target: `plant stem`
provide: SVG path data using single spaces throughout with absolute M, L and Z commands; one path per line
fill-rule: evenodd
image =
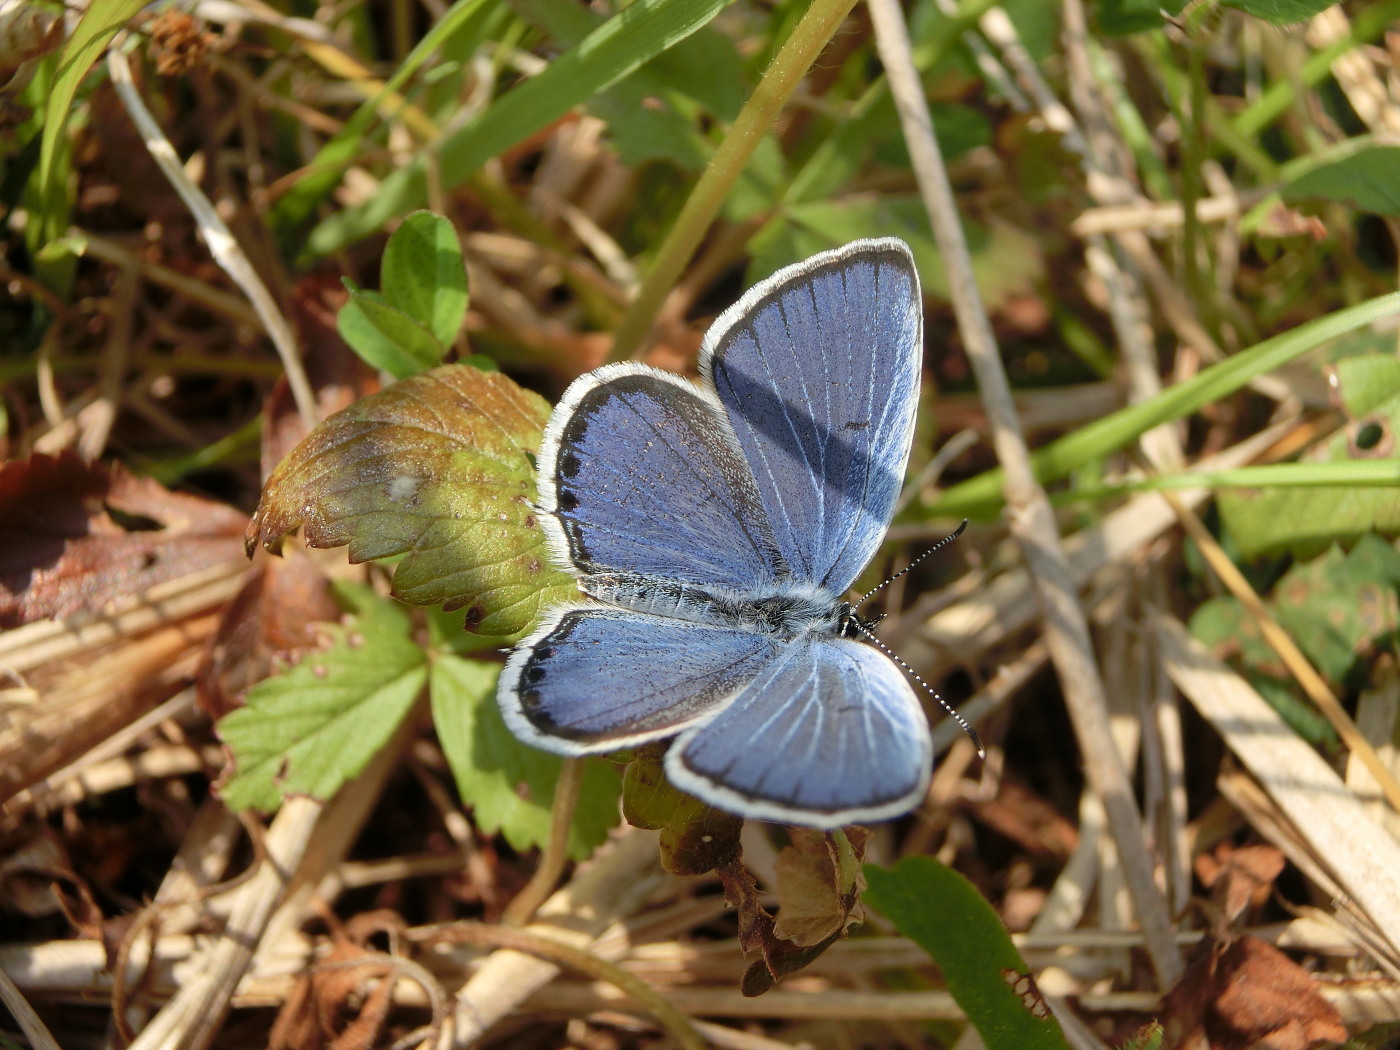
M 854 5 L 855 0 L 814 0 L 774 59 L 707 166 L 662 245 L 617 330 L 608 361 L 631 359 L 640 352 L 662 303 L 688 263 L 727 195 L 786 102 Z
M 581 758 L 566 758 L 562 763 L 552 803 L 550 836 L 542 853 L 539 866 L 525 887 L 511 901 L 504 911 L 502 919 L 506 925 L 521 926 L 530 921 L 540 906 L 548 897 L 561 876 L 568 859 L 568 838 L 580 795 L 584 765 Z

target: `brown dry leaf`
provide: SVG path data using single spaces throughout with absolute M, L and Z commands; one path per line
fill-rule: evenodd
M 171 492 L 152 479 L 136 477 L 119 465 L 86 464 L 72 453 L 40 455 L 0 466 L 0 607 L 0 627 L 10 627 L 45 618 L 59 618 L 81 610 L 101 610 L 110 603 L 163 582 L 240 557 L 246 516 L 234 509 L 207 499 Z
M 287 302 L 287 319 L 294 329 L 307 377 L 315 393 L 317 411 L 323 419 L 350 406 L 354 401 L 380 390 L 377 374 L 347 347 L 336 326 L 336 314 L 349 295 L 338 277 L 328 274 L 312 274 L 298 279 Z M 308 429 L 298 411 L 285 376 L 281 376 L 264 402 L 261 447 L 262 478 L 266 480 L 277 466 L 307 435 Z
M 41 918 L 58 913 L 64 908 L 55 879 L 76 879 L 71 862 L 60 838 L 49 828 L 42 826 L 35 835 L 0 859 L 0 907 L 33 918 Z
M 1166 1034 L 1163 1050 L 1209 1046 L 1213 1050 L 1249 1050 L 1261 1046 L 1273 1050 L 1309 1050 L 1346 1041 L 1348 1035 L 1336 1008 L 1320 995 L 1311 976 L 1272 945 L 1252 937 L 1244 937 L 1226 946 L 1211 944 L 1194 960 L 1166 998 L 1163 1022 Z
M 1250 904 L 1257 908 L 1265 903 L 1272 891 L 1273 883 L 1285 866 L 1285 858 L 1279 849 L 1266 845 L 1251 845 L 1237 848 L 1227 842 L 1221 842 L 1212 853 L 1198 855 L 1194 863 L 1195 873 L 1204 885 L 1212 889 L 1212 899 L 1225 922 L 1236 920 Z
M 316 564 L 302 553 L 290 552 L 288 557 L 264 561 L 248 573 L 239 592 L 222 611 L 218 627 L 203 658 L 197 680 L 200 704 L 215 721 L 239 705 L 248 688 L 270 675 L 279 661 L 291 662 L 297 654 L 313 648 L 318 642 L 317 624 L 336 621 L 342 612 L 331 595 L 329 581 Z
M 776 935 L 774 920 L 762 906 L 757 884 L 739 858 L 717 869 L 728 903 L 736 909 L 738 921 L 738 939 L 746 955 L 757 952 L 761 956 L 750 965 L 741 979 L 740 990 L 745 997 L 755 997 L 773 988 L 779 979 L 805 968 L 835 942 L 844 936 L 844 927 L 816 945 L 802 946 Z
M 1067 858 L 1077 845 L 1078 835 L 1075 826 L 1046 801 L 1009 777 L 1003 780 L 995 798 L 968 803 L 973 815 L 1005 837 L 1019 844 L 1028 851 L 1037 855 L 1049 855 L 1062 860 Z
M 792 843 L 781 851 L 776 862 L 777 891 L 780 905 L 773 933 L 801 947 L 810 947 L 841 935 L 864 918 L 858 899 L 866 886 L 859 867 L 867 834 L 863 829 L 850 829 L 855 865 L 846 865 L 847 872 L 843 874 L 839 850 L 829 835 L 806 829 L 793 828 L 790 832 Z

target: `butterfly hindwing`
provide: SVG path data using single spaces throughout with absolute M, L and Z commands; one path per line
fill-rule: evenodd
M 782 646 L 764 635 L 621 610 L 593 606 L 561 609 L 518 647 L 502 673 L 499 695 L 505 720 L 517 737 L 544 749 L 570 755 L 603 753 L 670 736 L 711 716 L 774 661 Z
M 751 817 L 822 827 L 889 818 L 908 811 L 926 794 L 932 763 L 932 744 L 926 716 L 905 677 L 886 656 L 866 644 L 845 639 L 808 637 L 791 643 L 784 653 L 717 715 L 685 731 L 666 755 L 667 774 L 676 785 L 714 806 Z

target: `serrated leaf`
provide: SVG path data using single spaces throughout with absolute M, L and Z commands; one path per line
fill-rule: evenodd
M 379 293 L 361 290 L 346 282 L 352 296 L 337 314 L 337 328 L 348 345 L 366 362 L 400 379 L 419 374 L 440 363 L 447 350 L 426 327 L 401 310 L 388 304 Z
M 864 921 L 859 902 L 865 883 L 860 866 L 868 833 L 854 826 L 844 841 L 830 834 L 799 828 L 790 829 L 791 844 L 781 850 L 775 863 L 776 887 L 780 903 L 773 933 L 801 947 L 811 947 L 825 942 L 834 936 L 843 936 L 851 925 Z
M 1064 1035 L 1036 989 L 1028 969 L 995 911 L 966 878 L 929 856 L 909 856 L 890 868 L 865 865 L 868 887 L 864 901 L 891 920 L 899 930 L 927 952 L 940 969 L 951 993 L 977 1030 L 988 1050 L 1069 1050 Z
M 322 422 L 273 472 L 246 535 L 250 550 L 259 543 L 274 551 L 283 535 L 301 526 L 311 547 L 348 546 L 353 562 L 403 555 L 393 577 L 394 594 L 410 604 L 468 608 L 467 628 L 482 635 L 501 638 L 524 632 L 544 607 L 577 596 L 574 580 L 550 565 L 545 539 L 531 508 L 536 480 L 530 454 L 537 448 L 548 412 L 546 401 L 499 373 L 489 373 L 464 365 L 449 365 L 397 383 Z
M 501 665 L 443 654 L 434 659 L 430 676 L 430 692 L 435 725 L 463 801 L 472 807 L 477 825 L 488 834 L 501 833 L 514 850 L 521 851 L 541 846 L 549 839 L 552 801 L 562 759 L 519 742 L 504 723 L 495 700 L 496 682 Z M 618 821 L 618 777 L 604 762 L 588 760 L 579 801 L 570 830 L 568 850 L 571 857 L 582 860 L 604 841 L 608 832 Z
M 310 654 L 286 673 L 263 681 L 248 692 L 246 706 L 224 717 L 217 725 L 219 735 L 232 754 L 233 762 L 218 791 L 229 809 L 273 810 L 290 794 L 328 800 L 345 781 L 358 775 L 411 711 L 426 681 L 425 654 L 410 638 L 408 615 L 384 599 L 374 601 L 348 626 L 328 625 L 332 646 Z
M 1400 535 L 1400 484 L 1390 488 L 1321 484 L 1311 488 L 1231 489 L 1220 492 L 1218 502 L 1224 523 L 1244 558 L 1286 550 L 1301 558 L 1311 558 L 1335 542 L 1347 544 L 1372 531 L 1391 537 Z M 1341 359 L 1333 365 L 1344 403 L 1354 415 L 1353 421 L 1305 459 L 1325 473 L 1328 463 L 1367 459 L 1395 463 L 1400 481 L 1400 461 L 1397 457 L 1395 436 L 1400 420 L 1400 386 L 1386 384 L 1395 376 L 1393 362 L 1377 361 L 1371 355 Z
M 431 212 L 421 211 L 409 215 L 391 235 L 386 245 L 381 266 L 381 292 L 388 305 L 401 311 L 428 331 L 442 347 L 451 346 L 466 316 L 468 300 L 467 280 L 459 240 L 455 229 L 448 220 Z
M 1222 0 L 1223 6 L 1232 7 L 1275 25 L 1285 25 L 1304 21 L 1334 5 L 1337 0 Z
M 1284 199 L 1290 202 L 1319 199 L 1344 203 L 1362 211 L 1391 216 L 1400 215 L 1400 186 L 1394 174 L 1400 169 L 1400 146 L 1376 146 L 1358 150 L 1336 161 L 1312 168 L 1288 183 L 1283 190 Z

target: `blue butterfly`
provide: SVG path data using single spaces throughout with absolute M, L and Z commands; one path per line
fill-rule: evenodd
M 542 625 L 516 648 L 501 675 L 498 697 L 506 722 L 520 740 L 566 756 L 604 753 L 676 736 L 664 764 L 674 785 L 718 808 L 746 817 L 821 828 L 893 818 L 924 798 L 933 764 L 928 720 L 906 677 L 885 653 L 861 638 L 868 627 L 842 598 L 877 550 L 894 512 L 913 438 L 922 358 L 921 293 L 913 258 L 902 240 L 857 240 L 779 271 L 749 291 L 708 330 L 700 353 L 701 384 L 638 363 L 608 364 L 571 384 L 547 424 L 539 457 L 539 508 L 554 560 L 576 576 L 585 601 L 551 610 Z

